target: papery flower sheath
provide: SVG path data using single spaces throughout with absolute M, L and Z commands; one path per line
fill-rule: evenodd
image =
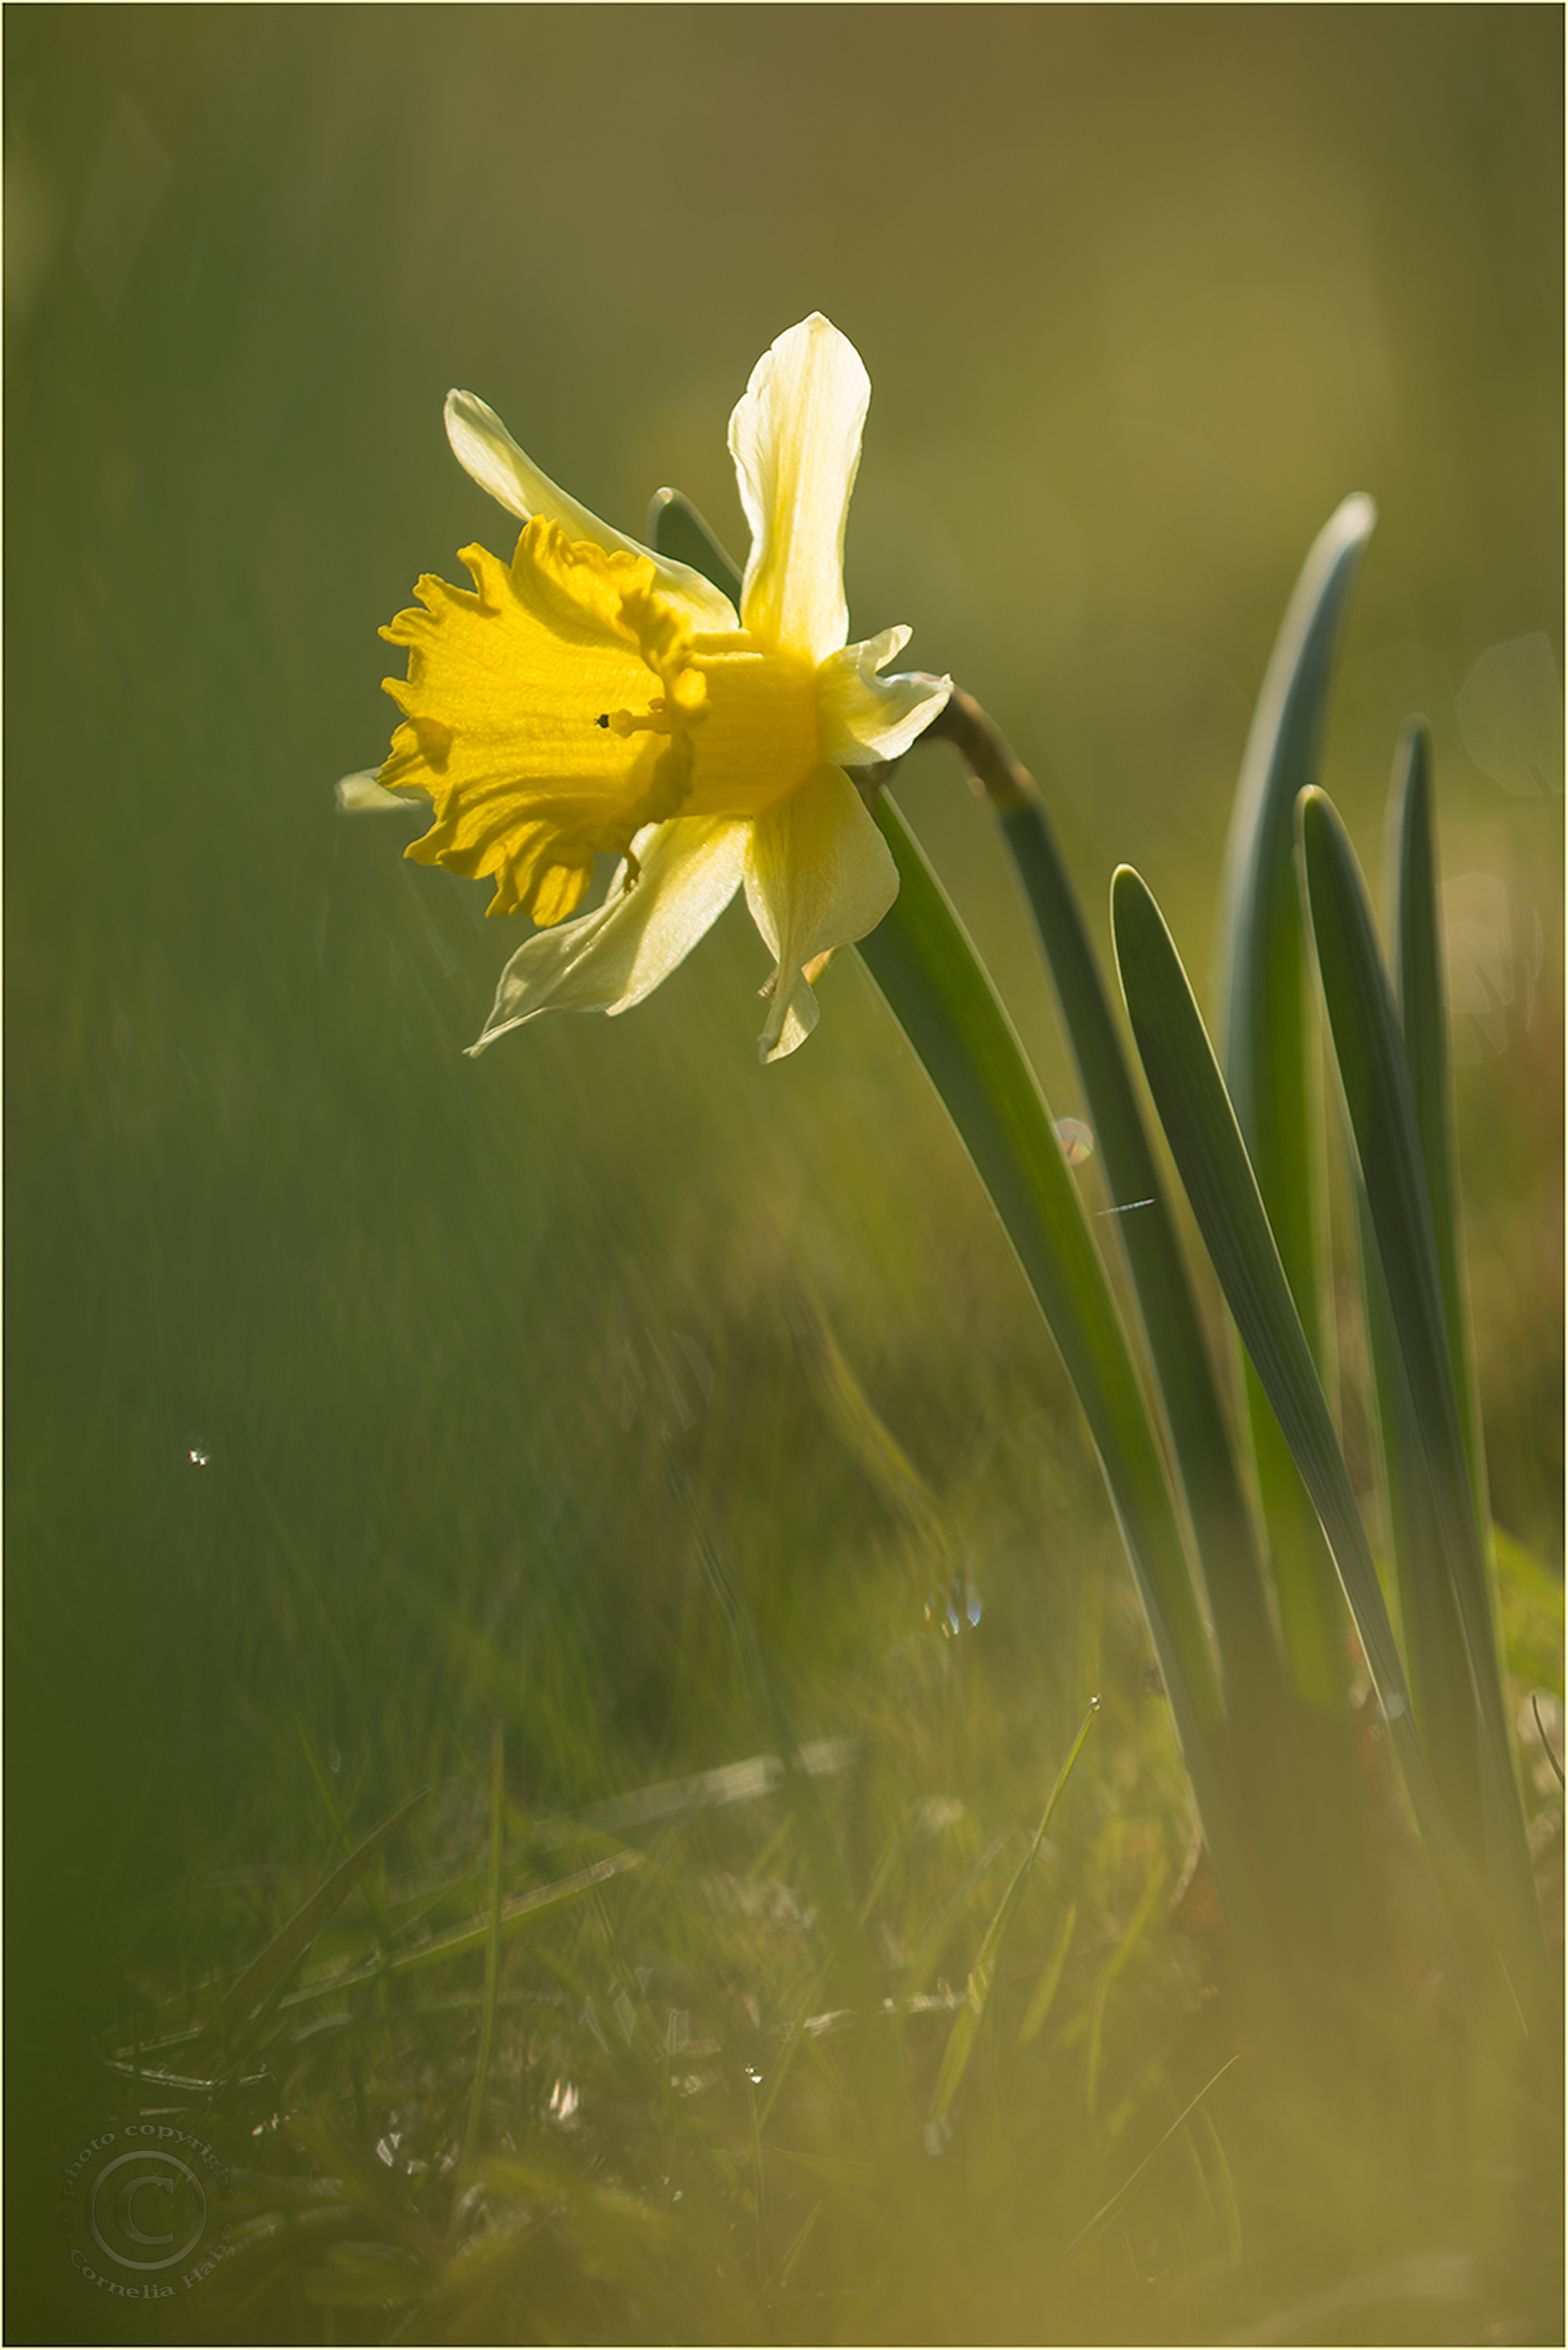
M 849 646 L 841 553 L 870 384 L 856 352 L 824 317 L 814 315 L 780 337 L 759 363 L 730 419 L 729 438 L 752 540 L 739 608 L 702 576 L 614 532 L 533 466 L 489 408 L 465 391 L 447 396 L 446 428 L 459 462 L 525 525 L 510 568 L 478 545 L 462 550 L 472 590 L 421 577 L 419 601 L 381 633 L 409 651 L 407 681 L 385 681 L 403 715 L 379 781 L 390 792 L 428 794 L 433 821 L 407 855 L 495 884 L 490 914 L 526 913 L 539 927 L 508 964 L 476 1051 L 548 1009 L 628 1010 L 686 956 L 740 887 L 776 966 L 760 1048 L 769 1061 L 796 1049 L 820 1016 L 810 979 L 835 949 L 868 933 L 888 910 L 899 886 L 891 854 L 846 769 L 901 756 L 945 704 L 949 680 L 882 673 L 909 640 L 906 627 Z M 573 919 L 600 854 L 622 859 L 603 905 Z

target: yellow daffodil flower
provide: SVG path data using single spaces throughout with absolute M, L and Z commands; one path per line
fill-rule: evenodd
M 728 434 L 752 539 L 739 611 L 708 580 L 610 530 L 540 473 L 483 402 L 454 390 L 445 411 L 451 447 L 472 477 L 525 525 L 510 569 L 478 545 L 462 551 L 472 591 L 426 576 L 416 586 L 423 608 L 402 612 L 382 634 L 409 651 L 408 680 L 385 682 L 404 715 L 379 780 L 390 791 L 429 795 L 434 821 L 407 855 L 496 883 L 489 913 L 526 912 L 539 928 L 510 961 L 476 1051 L 548 1009 L 625 1010 L 647 995 L 690 951 L 740 887 L 776 966 L 760 1048 L 769 1061 L 795 1050 L 820 1016 L 810 980 L 837 948 L 866 935 L 889 909 L 899 883 L 889 850 L 846 769 L 901 756 L 945 704 L 950 681 L 882 673 L 910 637 L 904 627 L 851 647 L 842 579 L 843 536 L 870 384 L 856 352 L 820 314 L 783 334 L 756 367 Z M 622 858 L 604 904 L 572 921 L 601 853 Z

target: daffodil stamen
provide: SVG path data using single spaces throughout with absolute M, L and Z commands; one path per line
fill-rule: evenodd
M 664 700 L 655 697 L 645 713 L 638 715 L 625 709 L 602 716 L 596 723 L 608 728 L 621 738 L 626 739 L 635 732 L 648 731 L 667 736 L 673 731 Z

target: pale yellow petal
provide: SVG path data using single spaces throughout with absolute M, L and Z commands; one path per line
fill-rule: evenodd
M 877 674 L 909 641 L 910 630 L 900 626 L 830 656 L 818 670 L 819 710 L 823 755 L 842 765 L 855 766 L 901 757 L 938 714 L 951 693 L 951 679 L 911 673 L 884 678 Z
M 866 935 L 884 917 L 898 892 L 898 875 L 890 852 L 858 793 L 840 769 L 824 765 L 804 787 L 753 822 L 746 854 L 745 885 L 749 911 L 777 963 L 777 975 L 760 1046 L 763 1060 L 777 1060 L 798 1047 L 816 1025 L 820 1010 L 804 967 L 836 948 Z
M 339 811 L 353 814 L 376 813 L 417 814 L 421 812 L 419 801 L 414 796 L 388 791 L 378 780 L 379 770 L 354 772 L 340 778 L 334 789 Z
M 823 315 L 815 314 L 779 337 L 758 364 L 729 422 L 729 442 L 753 541 L 742 593 L 742 625 L 764 645 L 821 660 L 845 646 L 849 627 L 842 575 L 845 525 L 870 396 L 870 377 L 853 346 Z
M 629 553 L 653 562 L 660 593 L 679 606 L 693 626 L 710 632 L 734 630 L 737 621 L 733 608 L 722 592 L 691 568 L 668 561 L 609 526 L 560 489 L 528 459 L 494 411 L 469 392 L 454 389 L 447 396 L 445 414 L 447 435 L 454 453 L 478 484 L 525 524 L 537 515 L 557 523 L 573 540 L 593 544 L 606 552 Z
M 693 818 L 648 827 L 633 843 L 639 875 L 627 888 L 628 864 L 619 868 L 604 903 L 594 912 L 528 939 L 505 968 L 490 1017 L 470 1053 L 478 1054 L 501 1035 L 547 1010 L 601 1010 L 613 1015 L 638 1004 L 686 957 L 728 904 L 742 881 L 748 827 L 744 822 Z

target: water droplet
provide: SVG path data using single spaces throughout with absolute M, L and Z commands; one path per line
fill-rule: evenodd
M 197 1466 L 204 1466 L 210 1465 L 211 1455 L 203 1447 L 193 1446 L 188 1449 L 188 1458 L 191 1464 Z
M 1099 1694 L 1095 1694 L 1090 1700 L 1090 1711 L 1096 1713 L 1101 1710 L 1102 1700 Z
M 749 2063 L 744 2067 L 746 2077 L 755 2085 L 760 2085 L 764 2077 L 762 2071 Z
M 1067 1162 L 1071 1167 L 1084 1163 L 1094 1152 L 1093 1133 L 1088 1124 L 1074 1118 L 1063 1118 L 1054 1121 L 1054 1129 Z

